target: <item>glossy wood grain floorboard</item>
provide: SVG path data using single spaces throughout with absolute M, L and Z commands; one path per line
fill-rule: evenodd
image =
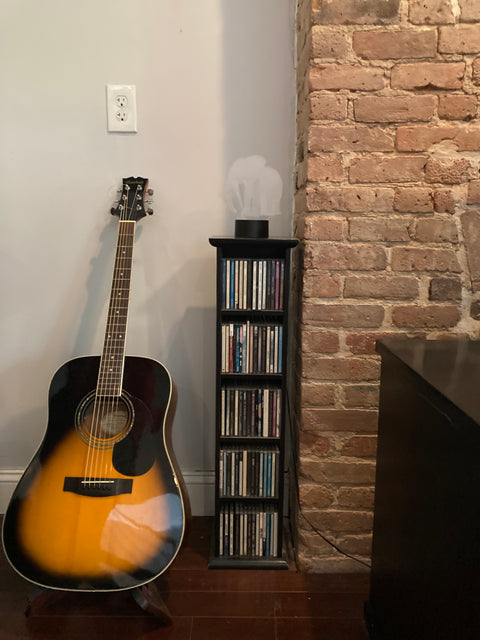
M 0 640 L 100 640 L 111 638 L 120 640 L 368 640 L 363 620 L 363 605 L 368 596 L 368 576 L 364 574 L 347 575 L 303 574 L 292 567 L 288 570 L 209 570 L 207 565 L 210 547 L 211 518 L 194 518 L 186 542 L 171 568 L 156 583 L 173 619 L 171 626 L 161 626 L 158 619 L 144 612 L 127 592 L 105 593 L 78 593 L 54 591 L 44 592 L 33 601 L 29 617 L 24 614 L 32 586 L 17 575 L 1 553 L 0 559 Z

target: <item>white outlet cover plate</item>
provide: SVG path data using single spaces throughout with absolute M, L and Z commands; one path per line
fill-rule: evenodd
M 122 85 L 106 84 L 107 111 L 107 130 L 110 132 L 137 132 L 136 88 L 136 85 Z

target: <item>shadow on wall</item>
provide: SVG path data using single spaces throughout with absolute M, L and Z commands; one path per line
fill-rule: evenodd
M 181 282 L 194 278 L 193 287 L 203 288 L 207 286 L 214 287 L 214 277 L 210 272 L 214 270 L 209 261 L 199 258 L 184 261 L 173 277 L 169 280 L 147 300 L 144 314 L 149 323 L 150 344 L 163 344 L 164 351 L 159 359 L 168 363 L 168 368 L 178 391 L 178 405 L 173 430 L 174 449 L 182 469 L 195 470 L 213 470 L 214 430 L 215 351 L 215 307 L 185 306 L 185 294 L 180 286 Z M 169 327 L 161 320 L 165 315 L 165 306 L 179 310 L 174 315 L 176 322 Z
M 87 297 L 83 305 L 83 310 L 78 310 L 84 298 L 76 287 L 72 287 L 68 290 L 61 308 L 57 313 L 48 337 L 39 347 L 37 355 L 28 361 L 20 361 L 3 373 L 0 379 L 5 414 L 11 409 L 13 418 L 4 425 L 3 430 L 6 435 L 0 456 L 0 468 L 23 468 L 29 460 L 39 445 L 47 425 L 48 391 L 51 380 L 55 372 L 64 362 L 63 354 L 67 352 L 82 355 L 91 355 L 99 323 L 103 321 L 103 308 L 111 277 L 112 258 L 116 237 L 112 224 L 107 223 L 100 234 L 99 252 L 90 262 L 90 271 L 86 284 Z M 71 282 L 85 282 L 85 263 L 79 261 Z M 32 398 L 38 398 L 38 407 L 23 413 L 21 408 L 24 401 L 26 406 L 32 404 Z M 87 246 L 98 242 L 98 225 L 90 235 Z M 87 248 L 79 255 L 89 255 Z M 51 370 L 47 371 L 48 362 L 53 364 Z M 48 304 L 48 294 L 46 294 L 46 304 Z

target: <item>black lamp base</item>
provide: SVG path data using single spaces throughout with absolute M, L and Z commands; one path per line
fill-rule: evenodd
M 269 221 L 264 219 L 237 219 L 235 222 L 235 238 L 268 238 L 269 232 Z

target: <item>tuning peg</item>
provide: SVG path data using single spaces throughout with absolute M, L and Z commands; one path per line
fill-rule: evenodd
M 115 214 L 116 210 L 115 206 L 114 208 L 113 206 L 110 210 L 110 212 L 113 216 Z
M 148 208 L 146 211 L 146 212 L 148 215 L 152 215 L 154 212 L 155 211 L 151 208 Z
M 148 188 L 147 190 L 147 194 L 151 196 L 152 195 L 154 194 L 154 190 L 152 188 Z

